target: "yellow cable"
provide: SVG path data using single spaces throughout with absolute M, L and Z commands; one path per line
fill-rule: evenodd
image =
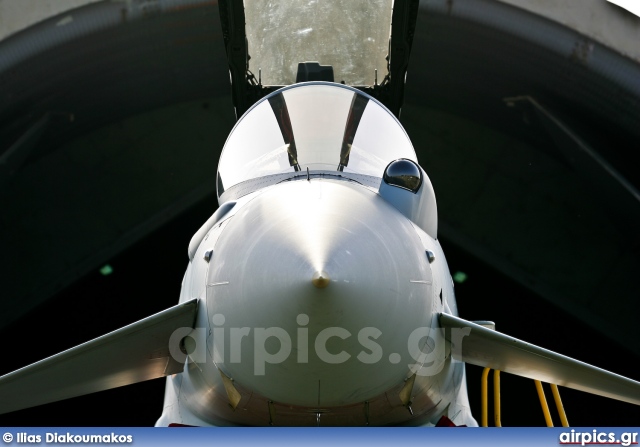
M 542 383 L 538 380 L 534 380 L 540 401 L 540 402 L 545 419 L 547 427 L 554 427 L 551 417 L 550 413 L 546 399 L 542 385 Z
M 500 395 L 500 370 L 494 370 L 494 418 L 496 427 L 501 427 L 501 416 Z
M 482 407 L 481 422 L 481 427 L 488 427 L 488 374 L 491 368 L 484 368 L 481 378 L 481 403 Z
M 563 427 L 569 427 L 569 423 L 562 403 L 557 385 L 551 384 L 551 388 L 554 398 L 559 415 L 561 422 Z

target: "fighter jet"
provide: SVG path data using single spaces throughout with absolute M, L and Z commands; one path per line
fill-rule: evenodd
M 381 83 L 354 88 L 324 80 L 329 68 L 305 63 L 301 83 L 289 87 L 261 85 L 260 73 L 249 73 L 242 2 L 220 1 L 221 35 L 226 46 L 238 122 L 221 155 L 217 176 L 219 208 L 194 236 L 188 248 L 189 263 L 177 306 L 0 378 L 0 414 L 156 378 L 166 378 L 165 404 L 156 425 L 319 425 L 479 425 L 470 411 L 466 390 L 465 362 L 639 404 L 639 383 L 494 331 L 491 322 L 471 322 L 459 318 L 451 276 L 439 241 L 437 207 L 432 184 L 398 119 L 419 2 L 395 0 L 386 75 L 380 72 Z M 94 7 L 117 12 L 107 16 L 135 31 L 135 20 L 154 16 L 168 18 L 177 11 L 206 17 L 212 2 L 195 1 L 150 5 L 101 2 Z M 459 17 L 467 30 L 469 17 L 486 20 L 489 3 L 469 7 L 448 2 L 421 2 L 427 17 Z M 26 159 L 12 154 L 26 151 L 54 115 L 48 110 L 13 147 L 4 175 L 13 175 Z M 508 107 L 531 107 L 553 131 L 577 143 L 571 132 L 530 95 L 507 100 Z M 51 23 L 64 36 L 37 42 L 66 42 L 72 29 L 96 31 L 74 13 Z M 567 45 L 576 64 L 609 64 L 610 59 L 590 58 L 595 45 L 581 40 L 575 46 Z M 493 19 L 518 35 L 509 45 L 524 41 L 525 22 Z M 177 17 L 171 32 L 200 31 L 189 22 Z M 197 34 L 169 40 L 168 49 L 180 42 L 208 41 Z M 543 23 L 544 43 L 550 47 L 564 40 L 548 38 L 551 25 Z M 469 90 L 483 91 L 500 84 L 493 81 Z M 498 1 L 492 7 L 509 17 L 516 9 L 502 10 Z M 633 78 L 615 74 L 621 85 Z M 583 102 L 605 105 L 582 94 Z M 18 69 L 5 79 L 22 78 Z M 92 20 L 91 26 L 104 26 L 105 20 Z M 71 123 L 76 115 L 59 113 Z M 96 102 L 89 99 L 86 115 Z M 431 55 L 424 64 L 435 66 Z
M 438 215 L 434 189 L 398 119 L 378 100 L 356 88 L 332 82 L 314 81 L 298 83 L 275 91 L 258 101 L 240 118 L 227 139 L 218 164 L 217 181 L 218 208 L 193 237 L 188 248 L 189 263 L 176 306 L 0 378 L 0 414 L 156 378 L 166 377 L 165 405 L 156 426 L 218 426 L 241 425 L 305 426 L 454 425 L 478 426 L 468 407 L 465 362 L 640 405 L 640 383 L 492 330 L 490 322 L 471 322 L 459 318 L 452 279 L 438 237 Z

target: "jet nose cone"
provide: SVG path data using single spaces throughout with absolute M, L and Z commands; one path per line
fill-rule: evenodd
M 210 321 L 216 313 L 224 315 L 224 336 L 211 341 L 222 357 L 219 367 L 238 383 L 277 402 L 303 406 L 342 405 L 362 401 L 382 393 L 401 382 L 409 373 L 409 365 L 416 362 L 409 357 L 407 346 L 411 331 L 430 324 L 431 306 L 431 270 L 420 241 L 410 222 L 374 193 L 360 186 L 341 181 L 317 180 L 279 184 L 262 193 L 238 211 L 227 225 L 215 246 L 215 256 L 208 269 L 207 305 Z
M 315 272 L 312 278 L 312 283 L 316 288 L 323 289 L 327 287 L 329 285 L 330 281 L 329 275 L 325 272 L 323 272 L 325 271 Z

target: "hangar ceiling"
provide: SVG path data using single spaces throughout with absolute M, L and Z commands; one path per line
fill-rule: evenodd
M 636 62 L 573 30 L 529 12 L 491 0 L 421 1 L 400 117 L 433 184 L 438 198 L 441 238 L 496 269 L 638 354 L 636 317 L 639 307 L 636 280 L 640 259 L 637 153 L 640 134 L 640 69 Z M 201 200 L 209 198 L 214 212 L 215 171 L 219 154 L 234 121 L 227 62 L 216 1 L 176 0 L 172 1 L 103 1 L 92 3 L 39 22 L 0 42 L 0 233 L 3 292 L 0 302 L 0 326 L 9 324 Z M 526 305 L 514 297 L 514 312 L 526 312 Z M 491 290 L 477 299 L 490 300 Z

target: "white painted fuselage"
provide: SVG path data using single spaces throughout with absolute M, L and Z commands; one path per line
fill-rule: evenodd
M 207 232 L 189 264 L 182 287 L 181 302 L 200 298 L 198 325 L 192 336 L 196 343 L 182 374 L 168 378 L 164 413 L 157 424 L 216 425 L 350 425 L 433 424 L 444 414 L 459 424 L 474 425 L 468 409 L 463 363 L 452 361 L 434 318 L 441 312 L 457 313 L 452 282 L 440 244 L 370 188 L 335 175 L 303 179 L 272 185 L 244 197 Z M 312 281 L 316 272 L 323 272 L 329 283 L 319 289 Z M 230 397 L 229 386 L 239 395 Z M 427 251 L 435 258 L 431 263 Z

